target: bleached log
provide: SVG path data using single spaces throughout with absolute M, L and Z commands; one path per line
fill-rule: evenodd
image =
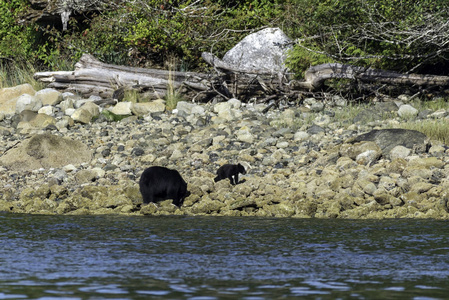
M 155 69 L 149 69 L 107 64 L 100 62 L 92 56 L 86 54 L 76 63 L 74 71 L 37 72 L 33 75 L 36 80 L 46 83 L 50 87 L 65 91 L 71 91 L 85 96 L 98 95 L 104 98 L 111 97 L 114 90 L 123 87 L 145 93 L 148 98 L 160 98 L 166 94 L 169 86 L 188 98 L 194 99 L 199 94 L 209 97 L 216 95 L 227 97 L 236 97 L 242 100 L 253 98 L 270 99 L 271 95 L 290 96 L 301 91 L 319 91 L 323 86 L 326 80 L 339 78 L 343 79 L 358 80 L 365 82 L 379 82 L 389 84 L 405 84 L 411 86 L 449 86 L 449 76 L 442 76 L 411 74 L 403 74 L 395 72 L 334 63 L 323 64 L 311 67 L 306 71 L 304 80 L 294 80 L 291 73 L 277 74 L 264 70 L 239 70 L 209 53 L 203 53 L 202 58 L 215 68 L 214 75 L 191 72 L 179 72 Z
M 140 91 L 144 90 L 155 95 L 165 95 L 167 88 L 180 89 L 187 93 L 191 89 L 195 94 L 200 91 L 204 91 L 208 89 L 207 75 L 193 72 L 181 72 L 153 69 L 148 69 L 106 64 L 99 61 L 90 55 L 86 54 L 81 57 L 80 61 L 75 64 L 75 71 L 38 72 L 33 75 L 35 79 L 42 82 L 49 83 L 48 87 L 66 91 L 74 91 L 85 96 L 95 94 L 103 97 L 112 95 L 113 90 L 123 86 L 127 89 L 136 89 Z

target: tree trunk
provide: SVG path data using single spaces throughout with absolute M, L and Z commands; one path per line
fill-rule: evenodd
M 234 67 L 227 64 L 209 53 L 203 53 L 204 60 L 212 65 L 216 71 L 216 75 L 190 72 L 180 72 L 152 69 L 136 68 L 102 63 L 90 55 L 85 54 L 75 66 L 75 71 L 40 72 L 33 74 L 36 80 L 47 83 L 49 87 L 80 94 L 85 97 L 92 95 L 98 95 L 104 98 L 111 98 L 114 91 L 122 87 L 126 89 L 133 89 L 146 94 L 151 99 L 162 98 L 166 93 L 169 86 L 188 99 L 197 99 L 200 93 L 208 98 L 218 95 L 227 98 L 235 97 L 244 100 L 252 99 L 273 100 L 273 95 L 288 97 L 307 91 L 312 92 L 319 91 L 327 79 L 349 79 L 367 82 L 380 82 L 388 84 L 405 84 L 411 86 L 449 86 L 449 77 L 445 76 L 410 74 L 403 74 L 390 71 L 379 70 L 335 63 L 331 63 L 314 66 L 307 70 L 303 81 L 293 80 L 291 74 L 274 74 L 256 70 L 240 71 Z
M 423 86 L 449 86 L 449 77 L 447 76 L 426 75 L 416 74 L 403 74 L 395 72 L 383 70 L 359 67 L 350 65 L 346 65 L 335 63 L 328 63 L 310 67 L 305 74 L 305 81 L 293 81 L 291 86 L 300 89 L 316 90 L 323 86 L 325 80 L 337 78 L 359 80 L 367 82 L 378 82 L 390 84 L 401 84 Z
M 48 87 L 66 91 L 74 92 L 83 96 L 98 95 L 104 98 L 110 98 L 114 90 L 123 87 L 140 91 L 145 91 L 153 98 L 160 98 L 164 96 L 168 87 L 172 87 L 181 94 L 188 95 L 195 95 L 199 92 L 208 90 L 208 75 L 190 72 L 181 72 L 120 66 L 102 63 L 90 55 L 84 54 L 76 64 L 74 71 L 39 72 L 34 74 L 34 78 L 39 81 L 49 83 Z

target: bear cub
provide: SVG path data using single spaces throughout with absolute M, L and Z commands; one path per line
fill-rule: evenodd
M 143 202 L 147 204 L 151 202 L 156 202 L 168 199 L 172 199 L 175 206 L 181 206 L 184 199 L 188 195 L 187 184 L 177 170 L 174 170 L 158 166 L 153 166 L 145 169 L 140 178 L 139 185 L 141 194 L 143 198 Z
M 223 179 L 224 179 L 228 178 L 233 186 L 239 183 L 238 175 L 239 173 L 244 174 L 246 174 L 246 171 L 244 167 L 239 163 L 237 165 L 233 164 L 226 164 L 220 167 L 217 171 L 217 177 L 214 178 L 214 181 L 217 182 Z

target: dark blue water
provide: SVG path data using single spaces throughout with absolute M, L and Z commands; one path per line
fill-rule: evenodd
M 447 299 L 449 295 L 449 223 L 445 221 L 423 220 L 335 220 L 203 217 L 128 217 L 106 216 L 45 216 L 0 214 L 0 299 L 246 299 L 250 300 L 265 299 Z

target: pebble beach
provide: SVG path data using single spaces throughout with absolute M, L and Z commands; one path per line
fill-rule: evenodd
M 347 103 L 344 99 L 336 98 L 328 102 L 306 99 L 302 104 L 279 106 L 264 112 L 268 104 L 243 103 L 237 99 L 214 103 L 179 102 L 175 110 L 167 110 L 163 100 L 142 103 L 120 102 L 114 105 L 104 106 L 95 104 L 96 98 L 83 99 L 73 94 L 47 89 L 8 97 L 0 108 L 0 135 L 2 139 L 0 163 L 1 188 L 0 211 L 11 213 L 85 215 L 90 214 L 155 215 L 193 215 L 356 219 L 419 218 L 449 219 L 447 193 L 449 168 L 447 147 L 440 142 L 429 140 L 425 152 L 399 145 L 386 154 L 373 142 L 348 143 L 351 138 L 375 130 L 400 126 L 405 108 L 422 118 L 446 118 L 447 112 L 437 111 L 415 112 L 405 99 L 395 99 L 388 104 L 389 118 L 360 122 L 354 119 L 342 121 L 337 114 Z M 181 207 L 174 206 L 170 200 L 144 206 L 137 182 L 144 169 L 154 165 L 177 169 L 188 184 L 189 195 Z M 78 143 L 74 152 L 60 160 L 52 161 L 52 154 L 19 148 L 36 136 L 51 136 Z M 217 168 L 226 163 L 241 163 L 247 172 L 236 186 L 227 180 L 214 182 Z M 13 92 L 2 88 L 0 95 Z

